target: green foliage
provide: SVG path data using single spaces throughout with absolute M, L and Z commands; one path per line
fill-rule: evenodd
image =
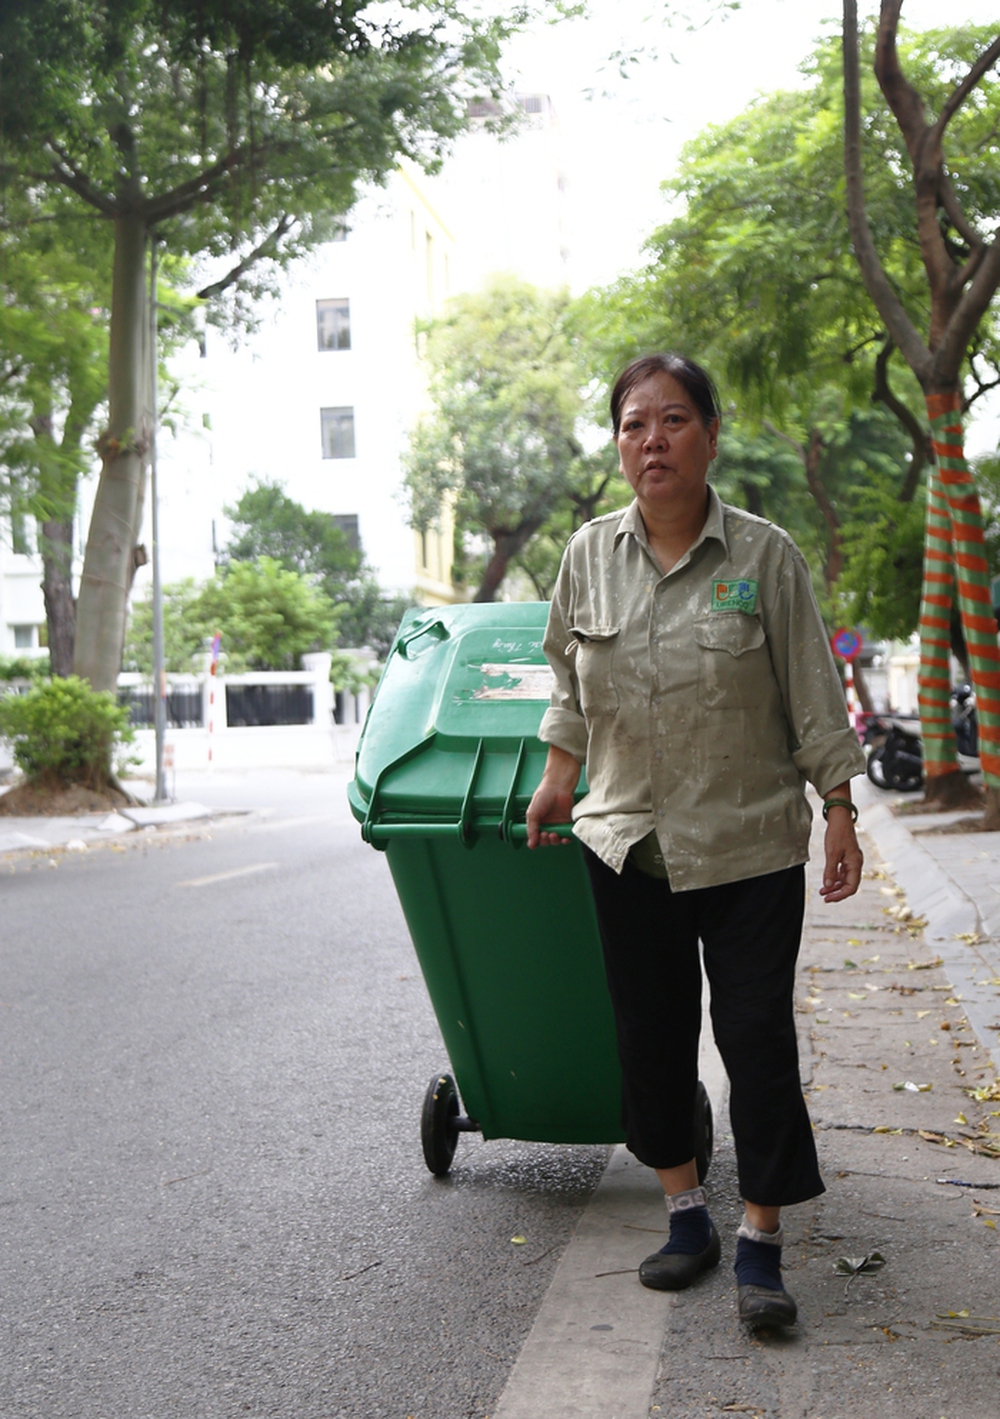
M 840 39 L 823 42 L 803 68 L 813 82 L 803 91 L 773 93 L 758 99 L 733 121 L 709 127 L 684 148 L 678 173 L 663 185 L 678 214 L 650 237 L 648 265 L 603 293 L 593 293 L 580 304 L 579 319 L 602 357 L 605 376 L 645 349 L 677 347 L 708 364 L 743 414 L 779 422 L 800 418 L 816 389 L 832 383 L 858 405 L 873 393 L 875 358 L 886 339 L 881 320 L 869 299 L 849 241 L 844 182 Z M 920 328 L 927 326 L 926 278 L 916 239 L 910 158 L 871 73 L 870 35 L 862 66 L 868 216 L 876 244 L 898 292 Z M 993 146 L 1000 113 L 1000 77 L 985 78 L 949 124 L 949 167 L 953 156 L 969 216 L 987 230 L 994 224 L 1000 197 Z M 933 107 L 959 68 L 994 37 L 985 28 L 967 27 L 960 32 L 910 36 L 901 49 L 908 73 Z M 904 397 L 923 413 L 920 392 L 899 356 L 893 358 L 893 378 Z M 996 325 L 980 331 L 978 359 L 985 374 L 996 363 Z
M 221 634 L 227 670 L 291 670 L 300 668 L 301 656 L 306 652 L 328 649 L 334 638 L 339 613 L 326 596 L 300 575 L 286 570 L 266 556 L 255 563 L 233 563 L 226 572 L 209 582 L 199 598 L 198 614 L 212 634 Z
M 891 345 L 863 281 L 849 241 L 843 168 L 843 103 L 839 39 L 821 43 L 803 68 L 812 81 L 804 91 L 762 96 L 732 122 L 709 127 L 684 149 L 678 173 L 664 185 L 676 213 L 648 242 L 648 263 L 604 292 L 591 292 L 576 305 L 572 321 L 579 340 L 588 342 L 606 382 L 630 358 L 654 348 L 678 348 L 706 364 L 719 381 L 726 413 L 714 479 L 724 497 L 787 526 L 808 556 L 825 611 L 856 618 L 876 633 L 908 635 L 917 622 L 923 503 L 910 485 L 925 447 L 926 420 L 921 389 Z M 896 289 L 919 328 L 927 328 L 927 279 L 918 247 L 910 159 L 871 73 L 872 36 L 862 63 L 867 205 L 875 241 Z M 949 159 L 970 217 L 986 231 L 995 224 L 1000 192 L 993 147 L 1000 116 L 1000 80 L 994 72 L 981 82 L 949 124 Z M 900 47 L 907 72 L 931 109 L 994 35 L 967 26 L 960 32 L 910 36 Z M 983 322 L 968 369 L 980 390 L 997 378 L 1000 350 L 996 320 Z M 890 416 L 887 401 L 873 408 L 880 354 L 887 356 L 887 390 L 904 406 Z M 845 561 L 841 587 L 834 587 L 839 543 Z
M 232 561 L 255 561 L 267 556 L 287 570 L 299 573 L 320 589 L 340 611 L 337 633 L 337 644 L 348 647 L 368 646 L 384 659 L 404 611 L 413 603 L 406 597 L 387 595 L 381 589 L 359 546 L 354 548 L 332 513 L 309 511 L 289 497 L 277 482 L 259 481 L 245 491 L 235 505 L 224 508 L 234 527 L 225 552 Z
M 0 682 L 19 680 L 41 680 L 47 678 L 50 672 L 48 657 L 16 657 L 10 658 L 0 657 Z
M 1000 452 L 971 459 L 982 508 L 988 565 L 991 577 L 1000 574 Z
M 378 670 L 349 651 L 335 649 L 331 654 L 330 680 L 336 690 L 357 694 L 364 688 L 374 685 L 378 678 Z
M 848 623 L 863 626 L 877 638 L 907 640 L 918 625 L 922 578 L 924 535 L 924 499 L 901 504 L 891 489 L 875 486 L 858 490 L 854 518 L 844 532 L 845 570 L 838 587 Z
M 178 674 L 195 674 L 202 669 L 208 644 L 214 632 L 208 629 L 200 605 L 201 590 L 191 577 L 180 582 L 166 585 L 163 589 L 164 664 L 166 672 Z M 153 678 L 152 643 L 152 591 L 150 586 L 144 596 L 134 598 L 131 604 L 123 658 L 123 669 Z
M 203 656 L 218 633 L 226 670 L 232 674 L 252 670 L 300 670 L 302 654 L 329 649 L 334 642 L 340 611 L 306 576 L 285 569 L 272 559 L 264 556 L 255 562 L 235 562 L 199 588 L 190 580 L 164 588 L 164 639 L 166 668 L 176 673 L 192 673 L 204 667 Z M 152 673 L 152 611 L 150 595 L 134 604 L 127 640 L 124 668 L 148 675 Z
M 565 323 L 569 302 L 565 293 L 544 292 L 514 277 L 495 277 L 481 292 L 452 300 L 445 315 L 429 327 L 427 348 L 434 412 L 413 430 L 405 466 L 412 524 L 422 530 L 437 524 L 444 504 L 450 501 L 467 540 L 485 536 L 492 546 L 476 599 L 493 599 L 507 566 L 578 486 L 582 487 L 593 475 L 577 433 L 585 412 L 584 390 L 587 381 Z
M 139 535 L 145 473 L 137 391 L 148 308 L 142 273 L 146 242 L 154 231 L 174 257 L 197 257 L 208 277 L 199 295 L 216 297 L 212 312 L 240 316 L 282 265 L 330 236 L 354 204 L 360 186 L 384 181 L 404 155 L 431 170 L 467 120 L 468 100 L 502 91 L 498 62 L 503 39 L 526 22 L 528 10 L 516 0 L 492 13 L 452 0 L 386 6 L 379 0 L 353 0 L 345 5 L 302 0 L 6 0 L 0 10 L 0 161 L 7 188 L 26 197 L 13 218 L 21 223 L 48 221 L 69 210 L 106 224 L 114 235 L 115 296 L 111 302 L 108 372 L 109 437 L 104 446 L 105 473 L 97 489 L 76 614 L 75 664 L 94 684 L 113 685 L 120 661 L 133 546 Z
M 30 781 L 52 785 L 79 784 L 98 790 L 106 787 L 111 778 L 113 754 L 118 747 L 133 740 L 133 732 L 128 723 L 128 710 L 118 704 L 112 694 L 95 692 L 79 677 L 55 678 L 21 695 L 9 694 L 0 697 L 0 733 L 11 745 L 15 762 Z
M 223 509 L 234 528 L 225 550 L 228 557 L 238 561 L 254 561 L 267 556 L 289 570 L 305 575 L 324 578 L 326 593 L 336 600 L 338 592 L 358 576 L 362 562 L 361 550 L 354 548 L 332 514 L 307 510 L 288 496 L 278 482 L 259 480 L 244 491 L 237 503 Z
M 525 7 L 500 5 L 491 14 L 447 0 L 388 9 L 371 0 L 344 5 L 317 4 L 314 0 L 187 0 L 168 5 L 158 0 L 6 0 L 0 15 L 0 52 L 5 58 L 0 110 L 8 163 L 30 177 L 42 197 L 63 192 L 107 218 L 121 202 L 138 201 L 174 253 L 216 256 L 234 265 L 265 243 L 260 262 L 283 260 L 322 239 L 352 206 L 359 181 L 385 179 L 402 153 L 431 168 L 466 120 L 466 99 L 500 91 L 497 63 L 501 44 L 525 20 Z M 249 264 L 241 274 L 250 287 L 256 277 Z

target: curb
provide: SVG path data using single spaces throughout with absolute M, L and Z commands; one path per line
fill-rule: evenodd
M 929 941 L 952 941 L 957 937 L 978 934 L 981 924 L 977 907 L 954 880 L 922 846 L 904 824 L 882 803 L 861 808 L 858 825 L 871 837 L 891 874 L 903 891 L 914 915 L 926 921 L 925 935 Z
M 59 820 L 65 826 L 50 838 L 25 830 L 50 819 L 10 818 L 8 828 L 0 825 L 0 859 L 39 852 L 83 851 L 90 847 L 153 831 L 168 836 L 193 823 L 206 825 L 228 819 L 252 816 L 258 810 L 238 808 L 208 808 L 199 803 L 187 802 L 153 807 L 148 805 L 130 806 L 104 813 L 79 815 L 76 819 L 63 818 Z

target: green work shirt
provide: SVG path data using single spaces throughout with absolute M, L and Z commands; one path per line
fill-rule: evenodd
M 666 575 L 650 550 L 638 503 L 585 524 L 567 544 L 543 642 L 557 681 L 538 736 L 586 763 L 588 791 L 574 810 L 574 833 L 618 873 L 631 847 L 655 830 L 672 888 L 685 891 L 769 873 L 807 861 L 812 813 L 804 791 L 808 780 L 822 795 L 864 770 L 864 757 L 847 717 L 846 703 L 803 557 L 787 533 L 765 520 L 723 503 L 710 486 L 708 518 L 699 538 Z

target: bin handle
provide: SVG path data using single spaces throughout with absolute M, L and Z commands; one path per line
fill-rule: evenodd
M 474 805 L 474 794 L 476 782 L 484 756 L 484 741 L 480 738 L 478 742 L 467 788 L 464 796 L 458 825 L 459 835 L 464 845 L 470 848 L 474 845 L 471 827 Z
M 449 638 L 450 633 L 442 620 L 439 618 L 422 624 L 413 628 L 397 642 L 396 649 L 403 658 L 410 659 L 414 658 L 414 654 L 420 652 L 411 653 L 410 647 L 425 636 L 432 636 L 437 643 Z
M 484 740 L 478 740 L 468 783 L 464 794 L 458 821 L 442 822 L 379 823 L 377 819 L 378 801 L 382 784 L 388 774 L 426 750 L 437 738 L 433 734 L 384 766 L 375 781 L 361 830 L 362 839 L 370 845 L 383 849 L 391 838 L 444 836 L 457 837 L 467 847 L 471 848 L 476 844 L 472 829 L 475 804 L 475 787 L 484 757 Z
M 527 826 L 525 821 L 515 821 L 517 791 L 527 750 L 526 740 L 522 739 L 520 744 L 510 785 L 503 808 L 499 829 L 500 838 L 515 848 L 519 848 L 527 839 Z M 564 824 L 546 824 L 544 830 L 557 833 L 562 836 L 573 837 L 573 823 Z
M 516 845 L 526 841 L 528 829 L 526 823 L 517 823 L 508 825 L 508 840 Z M 543 831 L 557 834 L 567 838 L 572 838 L 574 825 L 570 823 L 556 824 L 547 823 L 540 826 Z
M 503 807 L 499 829 L 501 840 L 510 843 L 514 842 L 513 834 L 515 807 L 517 790 L 526 753 L 525 739 L 521 739 L 510 785 Z
M 412 746 L 401 755 L 385 764 L 377 776 L 373 785 L 366 815 L 362 824 L 361 833 L 363 841 L 373 846 L 379 846 L 379 842 L 373 834 L 378 829 L 377 818 L 377 806 L 381 787 L 387 775 L 401 765 L 425 751 L 433 743 L 436 736 L 432 733 L 428 738 Z

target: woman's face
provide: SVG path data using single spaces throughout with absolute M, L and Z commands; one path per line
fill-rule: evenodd
M 617 444 L 622 473 L 640 500 L 650 505 L 703 501 L 707 470 L 717 451 L 718 420 L 713 420 L 707 427 L 685 388 L 672 376 L 664 372 L 658 372 L 634 387 L 623 403 Z

